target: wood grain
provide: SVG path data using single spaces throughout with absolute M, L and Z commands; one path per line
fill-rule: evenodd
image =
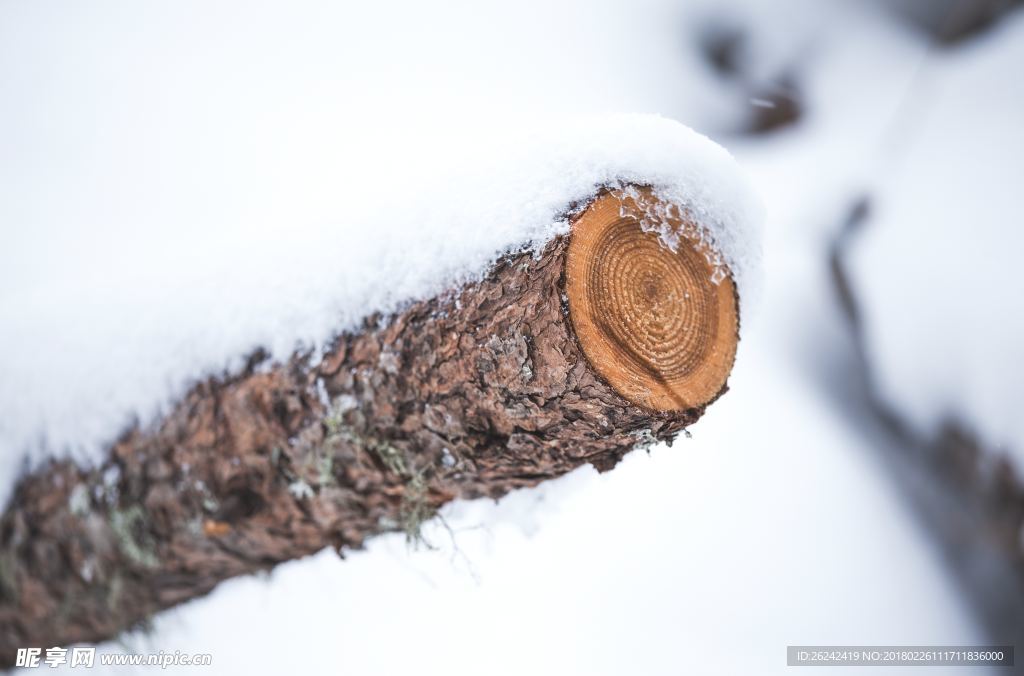
M 632 402 L 657 411 L 677 411 L 708 404 L 722 391 L 734 361 L 738 339 L 738 316 L 735 286 L 728 274 L 716 282 L 712 251 L 696 237 L 697 226 L 684 220 L 683 211 L 658 202 L 649 188 L 626 192 L 618 191 L 602 194 L 573 224 L 566 266 L 566 291 L 572 321 L 582 349 L 591 365 L 616 391 Z M 677 243 L 673 251 L 660 233 L 643 227 L 642 222 L 649 213 L 657 213 Z

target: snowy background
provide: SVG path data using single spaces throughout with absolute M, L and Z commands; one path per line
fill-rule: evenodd
M 103 647 L 108 650 L 211 652 L 217 673 L 672 674 L 783 673 L 787 644 L 1007 644 L 1024 635 L 1024 544 L 1021 472 L 1024 468 L 1024 277 L 1018 264 L 1024 208 L 1017 194 L 1024 178 L 1024 12 L 1002 1 L 849 0 L 447 3 L 25 2 L 0 2 L 0 495 L 30 458 L 65 452 L 87 461 L 131 419 L 150 419 L 199 373 L 225 369 L 257 344 L 284 354 L 368 313 L 471 275 L 497 249 L 551 236 L 558 209 L 600 181 L 641 176 L 701 188 L 728 233 L 755 218 L 746 180 L 765 203 L 760 286 L 744 295 L 744 336 L 729 392 L 674 447 L 635 453 L 604 476 L 588 468 L 503 500 L 453 504 L 425 532 L 430 548 L 410 549 L 401 536 L 380 537 L 342 562 L 332 551 L 281 566 L 268 576 L 228 581 L 208 597 L 156 616 L 152 628 Z M 676 122 L 706 134 L 734 154 L 742 172 L 717 153 Z M 734 256 L 747 261 L 754 234 L 741 230 Z

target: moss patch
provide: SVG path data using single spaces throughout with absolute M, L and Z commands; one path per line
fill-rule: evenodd
M 156 568 L 159 564 L 153 541 L 146 528 L 146 517 L 141 507 L 135 505 L 124 509 L 115 509 L 111 511 L 108 521 L 118 546 L 122 553 L 130 560 L 137 565 L 148 568 Z

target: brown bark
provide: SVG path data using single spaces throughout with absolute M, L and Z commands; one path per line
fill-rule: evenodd
M 415 538 L 421 523 L 452 498 L 497 497 L 589 463 L 605 471 L 640 443 L 668 440 L 701 416 L 705 405 L 724 391 L 724 374 L 712 395 L 673 410 L 656 410 L 632 404 L 590 366 L 573 329 L 568 297 L 564 294 L 566 251 L 586 216 L 574 223 L 572 235 L 554 238 L 539 256 L 526 252 L 499 259 L 483 280 L 439 297 L 414 303 L 393 317 L 372 317 L 360 331 L 342 334 L 319 363 L 301 354 L 279 365 L 255 354 L 243 374 L 200 381 L 169 414 L 150 429 L 131 429 L 113 446 L 101 467 L 86 469 L 58 460 L 22 479 L 0 521 L 0 665 L 12 663 L 17 648 L 107 640 L 162 609 L 211 591 L 218 582 L 331 547 L 358 548 L 371 535 L 398 529 Z M 710 282 L 701 293 L 718 294 Z

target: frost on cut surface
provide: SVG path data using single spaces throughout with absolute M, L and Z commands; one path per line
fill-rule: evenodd
M 0 254 L 0 474 L 9 484 L 26 458 L 68 453 L 91 459 L 129 423 L 150 421 L 196 377 L 239 368 L 245 355 L 262 345 L 280 359 L 299 347 L 312 348 L 375 311 L 387 311 L 477 276 L 502 251 L 538 245 L 566 228 L 568 210 L 607 186 L 646 183 L 697 213 L 748 296 L 759 207 L 728 153 L 675 121 L 648 115 L 612 115 L 617 111 L 661 110 L 697 118 L 685 102 L 705 87 L 698 70 L 678 71 L 676 34 L 661 27 L 669 4 L 650 1 L 643 12 L 609 3 L 565 3 L 538 21 L 531 2 L 512 9 L 403 9 L 363 7 L 342 11 L 318 2 L 257 9 L 226 2 L 200 23 L 189 20 L 189 4 L 159 9 L 101 4 L 88 12 L 69 3 L 57 21 L 40 5 L 0 8 L 0 85 L 11 104 L 0 109 L 0 221 L 4 236 Z M 657 78 L 673 78 L 681 87 L 655 87 L 650 72 L 657 63 Z M 503 72 L 499 88 L 485 76 Z M 616 47 L 628 36 L 637 49 Z
M 1024 149 L 1024 83 L 1018 70 L 1024 61 L 1024 16 L 1017 16 L 983 39 L 935 59 L 926 75 L 924 94 L 913 112 L 920 122 L 910 131 L 905 157 L 880 188 L 870 218 L 851 251 L 854 288 L 862 309 L 867 347 L 880 395 L 928 436 L 938 433 L 942 424 L 953 420 L 978 436 L 985 445 L 1014 457 L 1018 468 L 1024 467 L 1024 419 L 1019 412 L 1024 396 L 1024 275 L 1019 260 L 1024 241 L 1024 208 L 1020 196 Z
M 676 253 L 684 238 L 696 243 L 697 249 L 703 253 L 712 269 L 711 280 L 716 286 L 735 270 L 746 293 L 745 300 L 749 307 L 755 296 L 756 284 L 749 278 L 756 273 L 759 253 L 751 244 L 759 239 L 747 228 L 737 224 L 725 224 L 715 208 L 710 209 L 700 199 L 686 193 L 692 186 L 681 189 L 677 186 L 655 187 L 654 194 L 661 200 L 652 201 L 642 200 L 640 190 L 635 184 L 626 184 L 620 194 L 631 200 L 632 208 L 620 207 L 620 215 L 637 217 L 643 231 L 657 234 L 661 246 Z M 676 221 L 682 222 L 682 227 L 672 226 Z

